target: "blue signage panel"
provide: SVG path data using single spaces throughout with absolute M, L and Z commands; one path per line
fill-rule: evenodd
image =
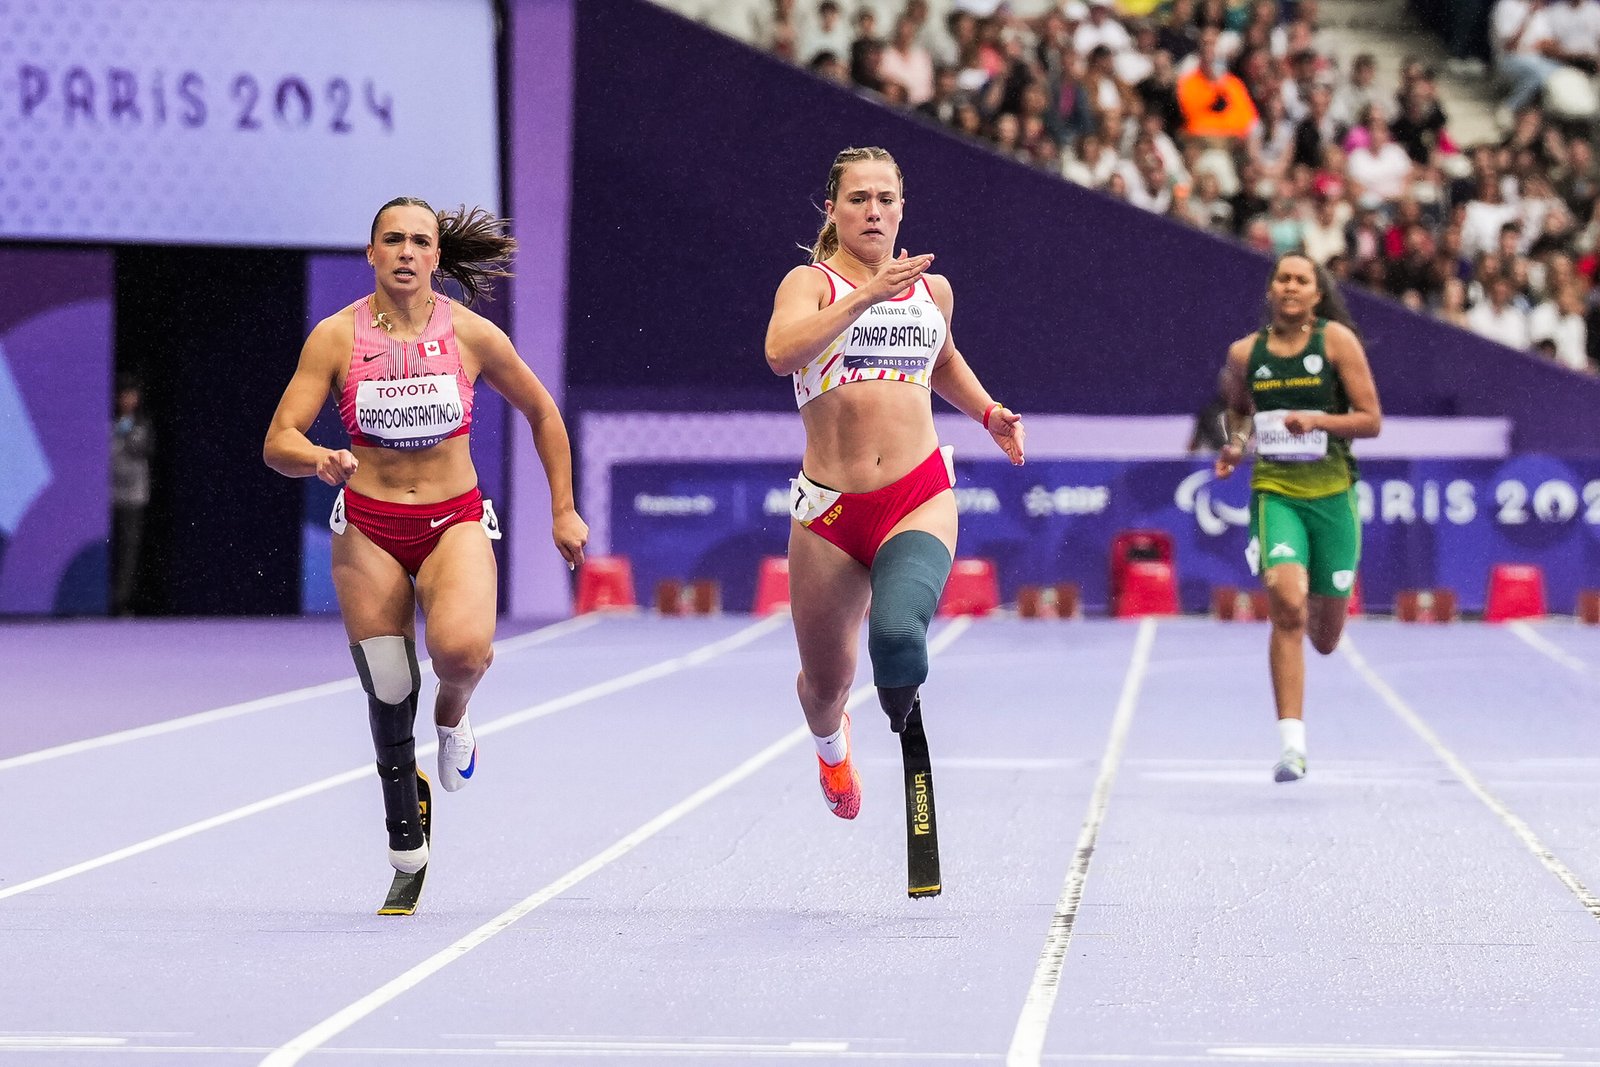
M 1077 581 L 1088 610 L 1103 610 L 1107 599 L 1110 542 L 1121 529 L 1161 529 L 1173 535 L 1183 610 L 1205 612 L 1213 584 L 1254 585 L 1246 563 L 1248 471 L 1219 482 L 1204 462 L 1047 461 L 1014 468 L 1003 462 L 957 460 L 960 554 L 996 561 L 1003 600 L 1012 601 L 1021 585 Z M 1448 587 L 1456 591 L 1463 610 L 1482 610 L 1492 564 L 1529 563 L 1543 567 L 1551 611 L 1572 612 L 1579 589 L 1600 586 L 1600 461 L 1526 455 L 1498 461 L 1390 460 L 1364 462 L 1358 496 L 1363 525 L 1362 591 L 1369 606 L 1383 611 L 1401 588 Z M 660 578 L 716 578 L 731 611 L 750 607 L 761 557 L 784 554 L 789 532 L 789 463 L 717 463 L 620 464 L 612 469 L 612 551 L 630 557 L 639 594 L 646 599 Z

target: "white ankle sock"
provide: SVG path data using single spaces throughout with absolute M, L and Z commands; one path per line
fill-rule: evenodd
M 1305 725 L 1303 719 L 1295 718 L 1285 718 L 1277 720 L 1284 748 L 1293 750 L 1303 755 L 1306 751 L 1306 738 Z
M 842 722 L 840 727 L 832 734 L 825 737 L 813 735 L 813 739 L 820 757 L 828 766 L 835 766 L 842 762 L 848 755 L 848 747 L 845 728 Z

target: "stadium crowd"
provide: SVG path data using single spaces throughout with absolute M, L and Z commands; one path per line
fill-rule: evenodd
M 1318 25 L 1318 0 L 1062 0 L 1031 18 L 988 0 L 958 0 L 936 18 L 925 0 L 754 0 L 719 26 L 818 74 L 990 145 L 998 153 L 1175 220 L 1243 242 L 1268 254 L 1302 249 L 1339 278 L 1509 346 L 1537 353 L 1584 374 L 1600 369 L 1600 170 L 1583 101 L 1556 114 L 1544 105 L 1552 75 L 1600 60 L 1600 0 L 1498 0 L 1484 13 L 1506 99 L 1499 142 L 1461 145 L 1452 138 L 1434 70 L 1413 56 L 1386 72 L 1371 54 L 1345 54 L 1338 39 Z

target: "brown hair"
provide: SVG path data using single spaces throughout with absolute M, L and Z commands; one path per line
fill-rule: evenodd
M 865 161 L 886 162 L 893 166 L 903 194 L 904 186 L 903 174 L 890 153 L 881 147 L 845 148 L 836 156 L 828 175 L 826 190 L 826 200 L 836 201 L 844 170 L 851 164 Z M 830 257 L 837 251 L 839 246 L 836 226 L 833 221 L 827 220 L 820 231 L 815 243 L 810 250 L 812 263 L 818 263 Z
M 438 271 L 455 280 L 462 289 L 464 303 L 470 305 L 481 297 L 488 299 L 489 279 L 512 276 L 507 265 L 516 251 L 517 241 L 504 233 L 506 222 L 480 206 L 469 208 L 464 205 L 450 211 L 438 212 L 422 198 L 397 197 L 383 205 L 375 216 L 371 227 L 371 240 L 375 241 L 379 221 L 383 213 L 394 207 L 413 206 L 420 207 L 434 214 L 438 231 L 439 257 Z

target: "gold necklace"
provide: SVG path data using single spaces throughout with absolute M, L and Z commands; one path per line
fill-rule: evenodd
M 369 324 L 372 328 L 381 326 L 386 332 L 392 333 L 395 327 L 394 322 L 390 319 L 388 311 L 375 311 L 372 319 Z M 435 303 L 434 298 L 431 294 L 424 303 L 404 308 L 396 307 L 395 312 L 408 312 L 425 306 L 430 307 Z M 369 306 L 376 308 L 376 293 L 369 302 Z

